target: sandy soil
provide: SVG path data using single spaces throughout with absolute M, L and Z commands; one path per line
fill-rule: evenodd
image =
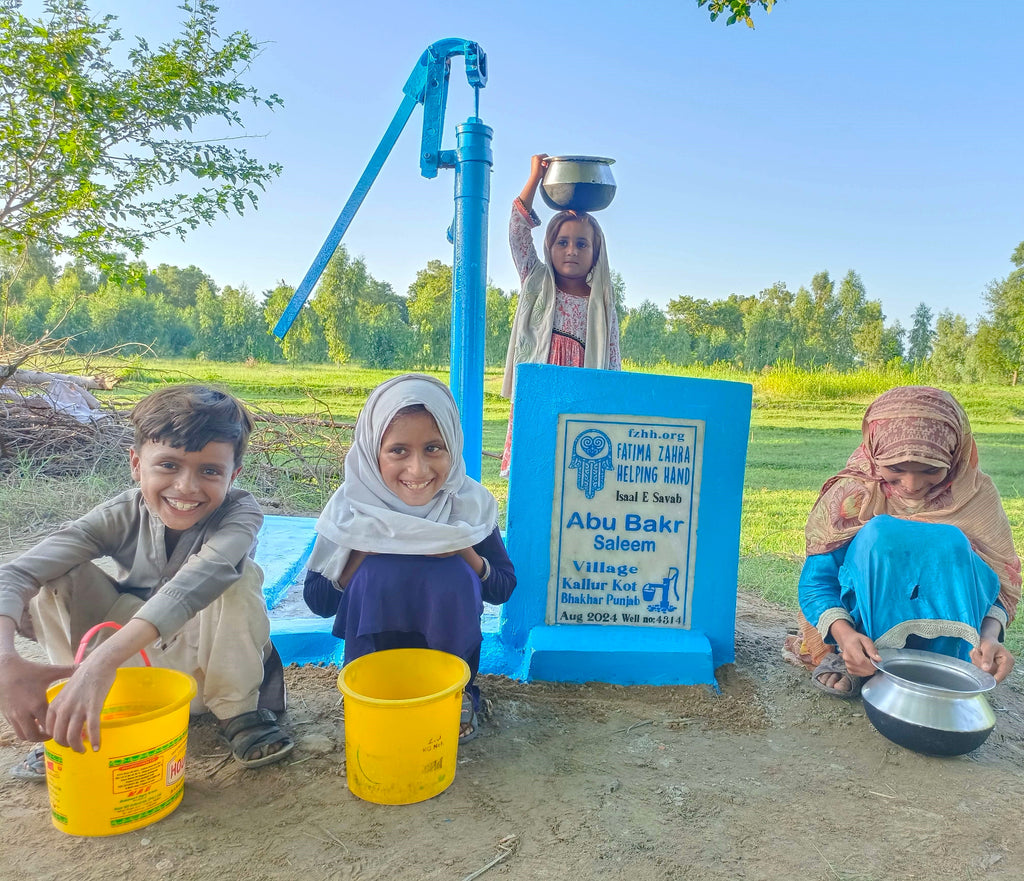
M 487 677 L 482 684 L 494 707 L 484 735 L 461 749 L 455 783 L 440 796 L 415 806 L 391 807 L 364 803 L 346 790 L 342 711 L 333 668 L 291 668 L 288 673 L 292 704 L 287 720 L 299 742 L 290 762 L 250 772 L 229 761 L 208 717 L 191 726 L 185 800 L 172 815 L 144 829 L 109 838 L 86 839 L 69 836 L 50 826 L 46 787 L 0 778 L 0 877 L 9 881 L 128 879 L 455 879 L 765 879 L 855 881 L 874 879 L 1017 879 L 1024 875 L 1024 800 L 1021 796 L 1024 675 L 1016 673 L 992 695 L 999 722 L 990 739 L 971 755 L 952 759 L 927 758 L 894 746 L 873 730 L 859 702 L 839 701 L 811 690 L 802 672 L 781 662 L 778 649 L 790 615 L 744 596 L 737 626 L 737 662 L 720 670 L 721 696 L 702 688 L 527 684 Z M 0 721 L 0 765 L 9 766 L 24 752 Z M 503 852 L 506 858 L 479 876 L 475 874 Z

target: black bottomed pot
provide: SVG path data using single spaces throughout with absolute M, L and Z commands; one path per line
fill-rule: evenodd
M 995 716 L 984 694 L 997 684 L 992 676 L 966 661 L 930 652 L 908 649 L 879 649 L 882 661 L 876 664 L 878 672 L 864 683 L 862 695 L 868 718 L 879 732 L 897 744 L 921 753 L 942 756 L 960 755 L 979 747 L 994 729 Z
M 581 212 L 591 212 L 605 209 L 613 199 L 617 188 L 610 167 L 615 160 L 601 157 L 579 156 L 550 156 L 541 186 L 541 195 L 544 202 L 555 211 L 570 210 Z

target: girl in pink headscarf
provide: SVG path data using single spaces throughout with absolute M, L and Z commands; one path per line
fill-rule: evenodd
M 812 685 L 838 697 L 858 695 L 863 678 L 874 673 L 879 648 L 898 647 L 920 648 L 967 659 L 1000 681 L 1011 671 L 1015 659 L 1002 643 L 1004 629 L 1014 617 L 1021 592 L 1021 563 L 1014 549 L 1009 523 L 992 480 L 979 470 L 977 449 L 964 408 L 946 391 L 910 385 L 885 392 L 869 406 L 862 424 L 863 441 L 841 471 L 825 483 L 805 527 L 807 558 L 798 584 L 804 644 L 816 662 Z

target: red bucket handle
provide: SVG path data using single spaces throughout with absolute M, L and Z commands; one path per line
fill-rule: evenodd
M 89 642 L 101 629 L 106 628 L 121 629 L 121 625 L 112 621 L 107 621 L 95 625 L 84 634 L 80 642 L 76 653 L 73 660 L 75 664 L 81 663 L 85 655 L 86 649 Z M 140 649 L 139 653 L 147 667 L 151 665 L 149 658 L 145 650 Z

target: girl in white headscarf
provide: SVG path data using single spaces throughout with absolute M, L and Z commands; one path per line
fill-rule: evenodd
M 547 165 L 547 154 L 533 155 L 530 176 L 519 197 L 514 201 L 510 226 L 510 247 L 522 283 L 508 348 L 502 395 L 511 399 L 514 392 L 515 366 L 520 363 L 541 363 L 614 370 L 621 370 L 618 321 L 604 236 L 596 220 L 590 214 L 565 211 L 556 214 L 549 223 L 544 238 L 544 262 L 539 259 L 532 241 L 532 229 L 541 223 L 532 206 Z M 511 414 L 501 465 L 502 476 L 508 476 L 510 457 L 512 421 Z
M 473 682 L 480 660 L 482 601 L 498 605 L 509 598 L 517 580 L 497 526 L 497 503 L 488 490 L 467 475 L 462 455 L 463 439 L 456 404 L 447 386 L 430 376 L 409 373 L 387 381 L 373 390 L 358 418 L 353 444 L 345 460 L 345 482 L 332 496 L 317 522 L 317 537 L 308 566 L 303 595 L 309 608 L 323 617 L 336 616 L 332 633 L 345 640 L 344 663 L 371 652 L 393 648 L 421 647 L 446 651 L 466 659 L 472 674 L 464 699 L 460 741 L 471 739 L 478 731 L 479 692 Z

